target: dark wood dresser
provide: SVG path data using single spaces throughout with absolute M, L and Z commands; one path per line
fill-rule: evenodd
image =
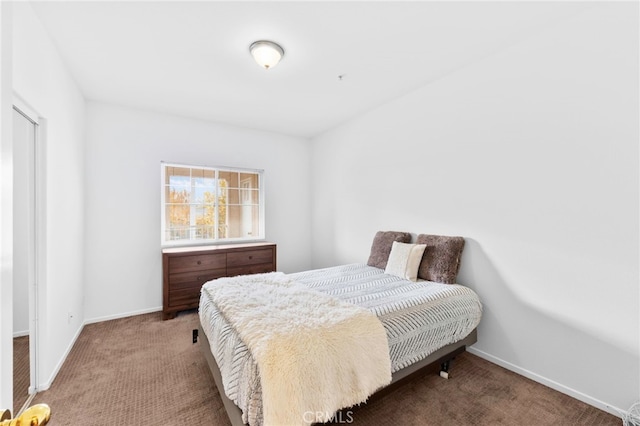
M 201 287 L 205 283 L 216 278 L 248 274 L 271 272 L 276 271 L 276 245 L 272 243 L 259 243 L 171 248 L 162 249 L 163 263 L 163 320 L 175 318 L 177 312 L 198 307 Z

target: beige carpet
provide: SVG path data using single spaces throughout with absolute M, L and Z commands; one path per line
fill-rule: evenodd
M 227 426 L 229 422 L 199 346 L 191 344 L 191 330 L 197 327 L 197 313 L 182 313 L 175 320 L 161 321 L 161 313 L 148 314 L 86 326 L 50 389 L 37 395 L 34 402 L 47 402 L 52 408 L 51 425 L 132 425 L 141 426 L 214 425 Z M 355 410 L 351 414 L 343 413 L 342 419 L 358 425 L 621 425 L 620 419 L 510 372 L 466 352 L 455 360 L 449 381 L 430 375 L 408 382 L 393 392 Z
M 30 370 L 29 347 L 29 336 L 21 336 L 13 339 L 13 407 L 13 413 L 17 413 L 28 398 L 28 391 L 30 384 Z

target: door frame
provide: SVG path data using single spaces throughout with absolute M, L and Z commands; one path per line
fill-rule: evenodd
M 30 219 L 33 235 L 29 240 L 29 246 L 28 250 L 30 259 L 29 264 L 30 273 L 29 294 L 29 333 L 30 379 L 29 394 L 34 395 L 39 389 L 39 363 L 42 359 L 40 352 L 40 307 L 45 306 L 43 299 L 43 285 L 46 274 L 45 264 L 46 208 L 45 188 L 46 179 L 44 142 L 46 133 L 46 120 L 20 96 L 14 92 L 13 97 L 13 108 L 35 125 L 34 140 L 28 151 L 29 162 L 31 167 L 30 174 L 33 180 L 32 193 L 28 195 L 31 202 L 30 209 L 33 213 Z M 16 413 L 22 407 L 13 407 Z

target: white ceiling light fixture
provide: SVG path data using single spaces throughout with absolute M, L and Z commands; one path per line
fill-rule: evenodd
M 271 41 L 261 40 L 251 44 L 250 51 L 255 61 L 261 66 L 266 69 L 272 68 L 278 64 L 284 54 L 283 48 L 279 45 Z

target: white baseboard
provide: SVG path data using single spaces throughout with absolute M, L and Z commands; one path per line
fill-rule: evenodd
M 592 397 L 537 374 L 506 361 L 487 353 L 472 347 L 467 347 L 467 351 L 492 363 L 493 363 L 555 390 L 570 396 L 581 401 L 618 417 L 622 417 L 626 414 L 626 410 L 618 408 Z
M 84 324 L 81 324 L 64 353 L 58 362 L 49 378 L 46 382 L 38 384 L 37 392 L 41 392 L 49 389 L 54 380 L 76 342 L 78 338 L 84 327 Z
M 18 331 L 13 333 L 13 338 L 21 337 L 26 336 L 27 336 L 30 334 L 29 330 L 24 330 L 26 331 Z
M 155 312 L 161 311 L 163 307 L 159 307 L 149 308 L 141 310 L 117 314 L 106 316 L 87 319 L 84 321 L 84 325 L 106 321 L 128 317 L 138 315 Z

